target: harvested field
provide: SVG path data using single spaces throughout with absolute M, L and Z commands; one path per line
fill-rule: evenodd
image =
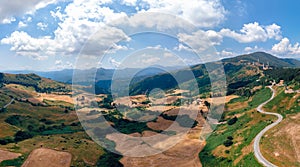
M 212 103 L 212 102 L 217 105 L 220 104 L 227 103 L 231 100 L 240 97 L 236 95 L 228 95 L 230 96 L 226 96 L 225 98 L 223 97 L 221 97 L 209 98 L 203 100 L 210 102 L 208 103 Z
M 139 158 L 129 157 L 124 157 L 119 161 L 126 167 L 146 167 L 150 166 L 157 167 L 162 166 L 169 167 L 200 167 L 202 166 L 200 162 L 198 154 L 203 148 L 205 143 L 199 139 L 200 135 L 202 131 L 202 123 L 203 119 L 199 116 L 197 119 L 200 123 L 195 127 L 190 130 L 187 135 L 184 135 L 181 141 L 168 150 L 158 154 L 146 157 Z M 147 132 L 142 136 L 155 135 L 155 133 Z M 172 142 L 168 140 L 166 141 Z
M 150 100 L 154 103 L 153 104 L 159 105 L 160 104 L 164 105 L 168 104 L 172 104 L 173 103 L 180 98 L 181 98 L 183 97 L 172 96 L 168 96 L 163 98 L 157 99 L 152 99 Z
M 146 109 L 149 110 L 150 110 L 154 112 L 162 112 L 173 109 L 174 108 L 176 107 L 173 106 L 152 106 Z
M 1 150 L 0 151 L 0 162 L 4 161 L 5 160 L 10 160 L 18 158 L 18 157 L 22 155 L 19 153 L 15 153 L 7 151 Z
M 147 125 L 148 127 L 154 130 L 164 130 L 170 127 L 173 123 L 173 121 L 167 120 L 166 120 L 163 118 L 159 116 L 156 122 L 148 122 Z
M 39 93 L 37 98 L 35 99 L 37 99 L 41 102 L 43 102 L 43 100 L 59 101 L 63 101 L 69 103 L 74 104 L 74 101 L 72 97 L 68 95 L 61 95 L 53 94 Z
M 51 149 L 39 148 L 40 149 L 35 149 L 29 156 L 22 166 L 23 167 L 46 167 L 44 166 L 51 167 L 69 167 L 71 163 L 72 156 L 70 153 L 52 150 Z

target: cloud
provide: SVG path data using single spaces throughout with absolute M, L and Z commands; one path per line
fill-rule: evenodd
M 244 48 L 244 51 L 248 53 L 260 51 L 266 51 L 267 52 L 264 48 L 260 47 L 259 48 L 256 44 L 254 47 L 249 47 L 249 46 Z
M 163 49 L 161 45 L 158 45 L 154 46 L 149 46 L 145 48 L 147 49 L 151 49 L 158 50 Z
M 48 24 L 40 22 L 38 23 L 37 24 L 38 28 L 44 31 L 48 26 Z
M 194 52 L 192 48 L 191 50 L 191 48 L 187 46 L 182 44 L 183 43 L 178 43 L 180 44 L 172 49 L 181 52 L 179 51 L 183 51 Z
M 10 37 L 2 39 L 0 44 L 8 44 L 12 45 L 11 49 L 9 50 L 14 51 L 18 54 L 23 56 L 27 56 L 31 57 L 35 59 L 39 59 L 39 60 L 47 58 L 46 54 L 47 55 L 55 55 L 55 51 L 51 48 L 56 48 L 57 43 L 56 43 L 47 36 L 39 38 L 33 38 L 26 33 L 27 32 L 20 31 L 16 31 L 12 33 Z
M 175 56 L 173 54 L 169 52 L 165 52 L 163 56 L 165 57 L 163 58 L 171 58 Z
M 45 59 L 49 56 L 60 55 L 77 55 L 81 50 L 82 46 L 87 46 L 81 53 L 87 56 L 98 56 L 105 53 L 114 53 L 113 50 L 124 50 L 129 49 L 117 43 L 122 40 L 129 41 L 130 39 L 125 32 L 116 25 L 111 24 L 108 26 L 104 26 L 112 21 L 122 18 L 118 24 L 127 24 L 131 27 L 144 27 L 155 28 L 159 30 L 172 29 L 178 30 L 178 28 L 189 29 L 184 20 L 174 16 L 175 15 L 187 20 L 199 27 L 213 27 L 218 25 L 225 20 L 226 11 L 222 5 L 220 0 L 192 0 L 187 3 L 183 1 L 163 0 L 159 1 L 155 0 L 122 0 L 121 2 L 126 5 L 137 5 L 141 3 L 147 4 L 148 8 L 139 7 L 141 10 L 137 14 L 130 16 L 123 12 L 119 12 L 108 7 L 105 5 L 114 2 L 111 0 L 76 0 L 69 3 L 64 7 L 60 6 L 50 12 L 51 16 L 57 20 L 58 24 L 57 29 L 47 36 L 31 36 L 30 32 L 16 31 L 1 40 L 1 44 L 11 45 L 10 50 L 15 52 L 19 55 L 31 57 L 35 59 Z M 180 42 L 185 43 L 199 50 L 202 46 L 207 47 L 215 45 L 219 45 L 222 40 L 222 36 L 212 30 L 206 31 L 199 30 L 191 34 L 186 34 L 182 33 L 178 35 Z M 49 4 L 53 4 L 63 0 L 33 0 L 20 3 L 19 0 L 15 0 L 19 3 L 14 7 L 15 2 L 8 3 L 7 6 L 13 6 L 16 11 L 10 10 L 5 12 L 0 10 L 0 12 L 6 13 L 3 18 L 10 16 L 18 16 L 28 12 L 33 13 Z M 19 27 L 25 27 L 32 19 L 27 16 L 27 18 L 23 17 L 23 20 L 19 22 Z M 47 28 L 47 24 L 39 21 L 36 26 L 43 31 Z M 187 45 L 179 44 L 177 50 L 188 49 Z M 150 14 L 152 12 L 160 12 L 172 14 L 168 16 L 164 15 Z M 200 42 L 198 40 L 204 37 L 208 39 Z M 109 47 L 113 51 L 106 52 Z M 156 16 L 149 19 L 149 16 Z M 113 59 L 112 63 L 117 64 Z M 4 1 L 0 3 L 5 5 Z M 85 42 L 90 39 L 88 43 Z
M 0 1 L 0 22 L 7 22 L 7 19 L 11 19 L 9 18 L 20 16 L 26 13 L 33 13 L 37 10 L 45 7 L 50 4 L 56 3 L 61 0 L 25 0 L 27 1 L 21 0 L 4 0 Z
M 124 4 L 128 6 L 136 6 L 137 2 L 137 0 L 122 0 L 121 3 L 122 4 Z
M 211 30 L 207 31 L 199 30 L 191 34 L 179 33 L 178 36 L 178 40 L 182 43 L 184 43 L 184 45 L 179 45 L 176 49 L 179 51 L 183 49 L 188 50 L 186 51 L 191 51 L 191 49 L 198 52 L 202 52 L 216 45 L 220 45 L 222 41 L 223 37 L 216 32 Z M 190 47 L 183 46 L 186 45 Z
M 245 47 L 244 51 L 247 52 L 249 52 L 253 50 L 253 48 L 249 47 Z
M 73 64 L 72 63 L 68 61 L 64 63 L 62 60 L 56 60 L 55 63 L 55 68 L 51 69 L 53 70 L 62 69 L 69 69 L 73 68 Z
M 55 63 L 55 65 L 62 65 L 62 60 L 56 60 Z
M 279 43 L 273 45 L 272 49 L 271 51 L 276 54 L 283 55 L 296 55 L 294 56 L 298 55 L 299 57 L 300 53 L 300 45 L 299 43 L 295 43 L 294 45 L 289 42 L 291 41 L 287 38 L 283 38 Z
M 23 28 L 29 26 L 27 24 L 21 21 L 18 23 L 18 28 Z
M 158 57 L 152 57 L 151 55 L 147 58 L 145 58 L 141 60 L 141 63 L 149 66 L 150 65 L 156 64 L 160 62 L 159 61 L 162 59 Z
M 219 34 L 225 37 L 229 37 L 234 39 L 241 43 L 261 42 L 264 42 L 270 39 L 280 40 L 282 38 L 281 35 L 281 27 L 275 24 L 264 26 L 259 25 L 259 23 L 255 22 L 254 23 L 244 24 L 243 28 L 239 31 L 241 32 L 236 32 L 229 29 L 222 29 Z
M 226 13 L 227 13 L 220 0 L 199 0 L 179 1 L 169 0 L 144 0 L 141 2 L 147 3 L 149 6 L 148 12 L 159 12 L 166 13 L 178 16 L 183 18 L 184 19 L 189 21 L 195 25 L 199 27 L 214 27 L 218 25 L 224 21 Z
M 10 17 L 12 18 L 6 18 L 2 20 L 2 24 L 9 24 L 16 21 L 16 18 L 14 17 Z
M 185 1 L 163 0 L 142 0 L 136 2 L 137 6 L 137 13 L 129 16 L 130 17 L 124 17 L 112 24 L 116 26 L 122 25 L 126 25 L 133 28 L 143 28 L 143 30 L 147 30 L 147 28 L 154 28 L 159 31 L 173 30 L 177 31 L 181 29 L 188 30 L 196 30 L 192 28 L 211 28 L 217 26 L 225 20 L 226 11 L 219 0 L 193 0 Z
M 1 40 L 1 44 L 13 45 L 10 50 L 15 52 L 20 55 L 32 57 L 36 59 L 44 58 L 48 56 L 57 55 L 77 55 L 87 40 L 93 35 L 93 39 L 98 41 L 93 45 L 89 43 L 88 49 L 92 50 L 91 46 L 95 46 L 96 50 L 102 49 L 106 49 L 110 48 L 118 50 L 119 49 L 127 49 L 115 43 L 123 39 L 129 39 L 123 31 L 117 28 L 104 26 L 106 22 L 119 17 L 123 17 L 126 13 L 116 13 L 110 8 L 100 6 L 106 3 L 111 3 L 111 0 L 104 0 L 100 1 L 96 0 L 82 0 L 78 1 L 75 1 L 67 5 L 64 10 L 59 10 L 59 7 L 56 12 L 52 12 L 52 17 L 59 17 L 58 28 L 53 32 L 54 36 L 43 36 L 35 38 L 24 32 L 15 31 L 9 36 Z M 44 29 L 48 26 L 41 22 L 36 24 L 40 29 Z M 100 30 L 99 33 L 95 34 L 98 30 Z M 94 39 L 98 36 L 98 40 Z M 102 54 L 98 52 L 97 55 Z
M 111 66 L 112 64 L 114 68 L 115 66 L 115 68 L 120 66 L 121 64 L 121 63 L 117 61 L 113 58 L 112 59 L 110 56 L 109 61 L 111 64 Z
M 235 56 L 235 53 L 234 53 L 230 51 L 223 50 L 220 52 L 218 52 L 219 55 L 223 57 L 231 57 Z

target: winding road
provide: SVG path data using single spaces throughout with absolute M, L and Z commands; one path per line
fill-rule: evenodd
M 268 86 L 272 91 L 272 97 L 268 100 L 265 102 L 261 104 L 257 107 L 257 111 L 258 111 L 261 113 L 269 115 L 273 115 L 279 118 L 273 123 L 265 128 L 255 137 L 254 142 L 254 152 L 255 156 L 260 163 L 267 167 L 275 167 L 277 166 L 273 164 L 264 158 L 260 150 L 259 144 L 262 137 L 266 132 L 277 125 L 282 121 L 283 117 L 283 116 L 277 113 L 274 113 L 266 112 L 262 109 L 264 105 L 271 101 L 275 96 L 275 90 L 271 87 L 273 86 Z

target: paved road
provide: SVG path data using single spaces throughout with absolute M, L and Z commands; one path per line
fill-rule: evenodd
M 11 101 L 2 108 L 6 108 L 13 103 L 14 99 L 15 98 L 11 99 Z
M 264 129 L 255 137 L 254 144 L 254 152 L 255 156 L 260 163 L 267 167 L 276 167 L 276 165 L 272 164 L 272 163 L 265 159 L 260 151 L 260 147 L 259 146 L 260 140 L 265 133 L 269 130 L 277 125 L 281 122 L 283 118 L 281 114 L 275 113 L 265 112 L 262 108 L 263 106 L 272 100 L 275 96 L 275 90 L 270 86 L 268 87 L 273 91 L 272 96 L 270 99 L 263 103 L 258 106 L 257 110 L 261 113 L 269 115 L 274 115 L 278 117 L 277 121 L 268 126 Z

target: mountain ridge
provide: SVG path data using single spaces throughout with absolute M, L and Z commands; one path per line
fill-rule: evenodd
M 237 63 L 241 61 L 244 61 L 250 63 L 262 63 L 266 65 L 269 64 L 269 66 L 279 68 L 285 67 L 290 68 L 300 67 L 300 61 L 296 59 L 288 58 L 281 58 L 277 57 L 265 52 L 255 52 L 253 53 L 241 55 L 231 58 L 227 58 L 220 60 L 224 63 L 232 62 Z

